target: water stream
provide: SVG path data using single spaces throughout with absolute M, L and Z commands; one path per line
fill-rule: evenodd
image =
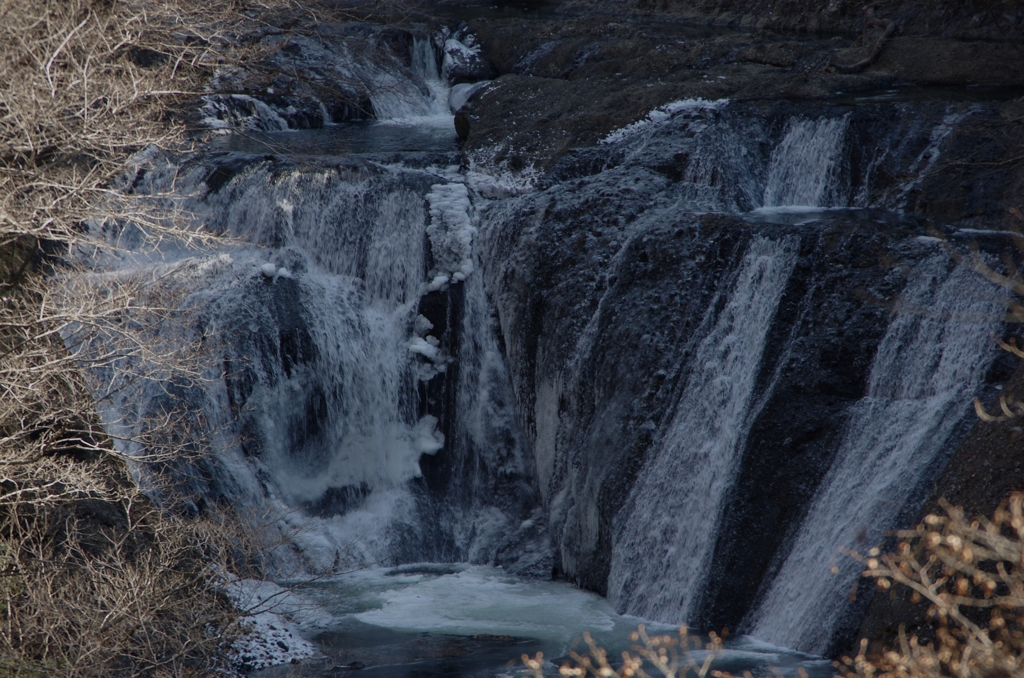
M 616 606 L 641 618 L 691 620 L 699 605 L 700 588 L 679 583 L 697 581 L 708 567 L 722 505 L 733 483 L 742 441 L 752 420 L 750 403 L 767 332 L 795 261 L 794 242 L 754 240 L 739 267 L 734 290 L 711 330 L 697 348 L 694 367 L 663 439 L 635 483 L 628 501 L 617 517 L 619 527 L 609 575 L 609 598 Z

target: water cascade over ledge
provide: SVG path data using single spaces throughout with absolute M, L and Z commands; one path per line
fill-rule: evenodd
M 199 412 L 214 454 L 173 473 L 195 512 L 222 502 L 263 517 L 283 542 L 267 559 L 276 573 L 334 575 L 359 567 L 391 603 L 406 605 L 404 585 L 447 591 L 434 577 L 454 577 L 487 591 L 515 587 L 490 568 L 539 579 L 563 578 L 607 597 L 610 629 L 628 615 L 657 623 L 731 628 L 778 646 L 818 655 L 833 651 L 854 632 L 861 609 L 846 602 L 860 567 L 837 550 L 882 541 L 885 531 L 911 520 L 965 430 L 971 398 L 988 387 L 1004 297 L 995 287 L 948 256 L 933 233 L 956 239 L 961 223 L 927 223 L 913 215 L 913 202 L 936 191 L 934 165 L 978 106 L 937 101 L 848 104 L 683 100 L 588 147 L 568 152 L 541 177 L 509 178 L 459 157 L 452 128 L 451 94 L 429 35 L 410 35 L 407 63 L 361 66 L 377 118 L 298 132 L 269 107 L 252 136 L 221 139 L 207 152 L 183 159 L 154 154 L 142 159 L 133 187 L 140 192 L 180 191 L 203 226 L 232 240 L 202 249 L 135 250 L 132 230 L 103 225 L 119 253 L 94 258 L 101 275 L 151 278 L 175 292 L 186 338 L 203 344 L 204 379 L 170 389 Z M 139 382 L 105 405 L 105 420 L 128 440 L 167 402 L 167 385 Z M 451 571 L 384 571 L 413 563 L 470 563 Z M 324 602 L 352 615 L 347 578 Z M 345 624 L 401 617 L 398 606 Z
M 609 577 L 609 597 L 617 606 L 637 616 L 652 619 L 689 618 L 698 607 L 699 589 L 677 583 L 695 581 L 708 567 L 722 504 L 733 484 L 742 440 L 752 419 L 749 411 L 759 363 L 770 324 L 795 261 L 794 242 L 754 239 L 739 266 L 734 290 L 714 325 L 695 350 L 694 366 L 664 437 L 641 472 L 617 518 L 621 526 L 616 538 Z M 709 316 L 718 304 L 716 298 L 709 309 Z

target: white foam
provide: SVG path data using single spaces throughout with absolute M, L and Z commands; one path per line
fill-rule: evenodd
M 314 501 L 331 488 L 365 484 L 373 488 L 395 486 L 422 475 L 418 460 L 422 454 L 434 454 L 444 447 L 444 436 L 436 430 L 437 419 L 428 415 L 422 418 L 413 426 L 397 422 L 386 423 L 367 433 L 353 432 L 339 441 L 327 463 L 308 468 L 286 463 L 273 463 L 275 483 L 292 502 Z

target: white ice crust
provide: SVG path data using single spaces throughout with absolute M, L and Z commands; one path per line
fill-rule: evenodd
M 603 144 L 610 144 L 617 143 L 634 135 L 656 124 L 667 120 L 680 114 L 698 114 L 704 111 L 712 111 L 719 110 L 728 104 L 728 100 L 724 99 L 712 101 L 700 98 L 676 101 L 657 108 L 650 112 L 645 118 L 612 132 L 599 142 Z
M 427 234 L 430 240 L 435 266 L 431 288 L 439 289 L 448 281 L 441 279 L 446 276 L 452 281 L 461 282 L 473 272 L 472 242 L 477 229 L 473 226 L 472 207 L 467 187 L 463 183 L 434 184 L 427 196 L 431 221 L 427 229 Z

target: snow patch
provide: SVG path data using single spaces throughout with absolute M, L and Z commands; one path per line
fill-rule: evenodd
M 232 645 L 231 652 L 233 663 L 246 672 L 301 660 L 316 655 L 315 646 L 301 636 L 300 625 L 304 622 L 308 624 L 325 624 L 331 616 L 318 607 L 312 605 L 290 591 L 272 582 L 248 579 L 235 579 L 226 585 L 225 592 L 232 601 L 244 614 L 239 623 L 247 633 Z

